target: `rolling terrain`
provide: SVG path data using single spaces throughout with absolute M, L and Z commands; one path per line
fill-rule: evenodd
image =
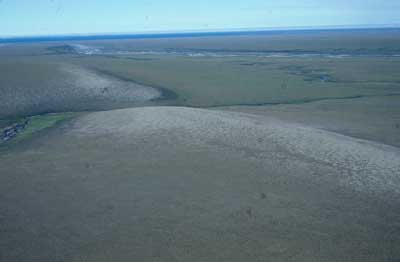
M 239 36 L 210 36 L 178 38 L 8 43 L 0 46 L 0 261 L 267 261 L 398 261 L 400 257 L 400 117 L 400 34 L 398 29 L 372 30 L 301 31 Z
M 143 261 L 210 261 L 264 261 L 266 257 L 278 261 L 388 261 L 399 256 L 399 194 L 400 150 L 396 148 L 256 115 L 175 107 L 148 107 L 85 114 L 61 125 L 0 156 L 2 231 L 1 244 L 3 261 L 125 261 L 133 258 Z

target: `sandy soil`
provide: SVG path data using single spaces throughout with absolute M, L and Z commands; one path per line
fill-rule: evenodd
M 305 261 L 395 261 L 400 260 L 400 201 L 400 149 L 302 125 L 283 122 L 270 117 L 233 112 L 171 107 L 150 107 L 90 113 L 68 122 L 6 152 L 0 153 L 0 260 L 5 261 Z

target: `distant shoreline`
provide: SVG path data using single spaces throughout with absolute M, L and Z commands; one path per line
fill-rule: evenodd
M 68 41 L 79 41 L 102 40 L 146 39 L 167 38 L 179 38 L 202 37 L 240 36 L 269 35 L 287 34 L 329 32 L 362 32 L 385 31 L 395 31 L 400 33 L 400 27 L 368 27 L 364 28 L 310 28 L 306 29 L 302 28 L 292 28 L 270 29 L 249 30 L 237 31 L 232 30 L 232 31 L 187 32 L 169 33 L 135 33 L 107 34 L 77 35 L 42 36 L 11 37 L 0 37 L 0 44 L 11 43 L 22 43 L 45 42 Z

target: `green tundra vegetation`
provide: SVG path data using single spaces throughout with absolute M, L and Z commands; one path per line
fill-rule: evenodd
M 71 62 L 99 70 L 104 73 L 152 86 L 161 86 L 173 91 L 178 95 L 177 104 L 186 106 L 205 107 L 247 104 L 248 105 L 286 103 L 297 103 L 325 99 L 400 94 L 400 58 L 315 58 L 268 58 L 246 57 L 206 57 L 200 58 L 169 56 L 152 56 L 147 60 L 129 56 L 115 57 L 88 57 L 76 59 Z

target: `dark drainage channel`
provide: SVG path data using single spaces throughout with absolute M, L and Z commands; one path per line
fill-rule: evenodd
M 0 141 L 5 142 L 6 142 L 16 137 L 19 133 L 23 131 L 29 123 L 29 119 L 26 119 L 22 122 L 20 122 L 8 127 L 1 131 L 0 136 Z

